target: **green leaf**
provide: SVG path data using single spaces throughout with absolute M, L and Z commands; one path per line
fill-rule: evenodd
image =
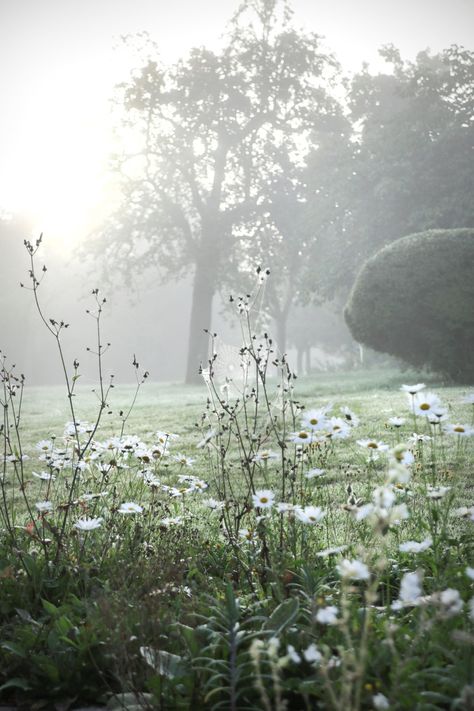
M 2 649 L 4 649 L 17 656 L 24 658 L 27 656 L 24 648 L 20 644 L 13 642 L 5 642 L 1 644 Z
M 45 611 L 49 613 L 52 617 L 54 617 L 58 614 L 59 610 L 55 605 L 44 599 L 42 599 L 42 604 Z
M 13 678 L 8 681 L 0 687 L 0 691 L 12 688 L 17 688 L 21 689 L 25 691 L 30 690 L 29 682 L 25 679 L 21 678 Z
M 299 610 L 299 601 L 293 598 L 289 598 L 282 602 L 273 612 L 264 625 L 264 629 L 272 632 L 274 636 L 278 636 L 282 631 L 296 620 Z
M 157 651 L 149 647 L 140 647 L 140 652 L 146 663 L 150 665 L 160 676 L 164 676 L 170 679 L 174 679 L 176 677 L 183 676 L 186 672 L 183 658 L 177 655 L 161 650 Z
M 199 645 L 196 630 L 182 623 L 178 623 L 177 627 L 182 634 L 185 640 L 187 645 L 190 652 L 193 657 L 197 655 L 199 651 Z

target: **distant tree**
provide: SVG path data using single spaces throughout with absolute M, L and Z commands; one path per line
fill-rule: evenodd
M 323 185 L 333 164 L 334 145 L 341 143 L 341 136 L 345 136 L 345 142 L 350 141 L 350 125 L 344 114 L 342 104 L 328 92 L 321 96 L 321 101 L 312 116 L 308 132 L 304 139 L 304 154 L 295 160 L 295 146 L 268 146 L 267 153 L 272 152 L 275 169 L 261 198 L 258 208 L 254 208 L 251 226 L 238 237 L 239 253 L 246 255 L 246 261 L 237 260 L 230 272 L 238 280 L 244 277 L 250 263 L 252 267 L 263 265 L 270 267 L 271 275 L 266 286 L 264 305 L 268 314 L 275 321 L 277 345 L 282 353 L 286 351 L 288 330 L 291 326 L 292 314 L 295 306 L 317 300 L 317 286 L 313 261 L 322 225 L 336 219 L 337 208 L 332 204 L 325 206 L 325 214 L 319 208 L 316 224 L 312 208 L 312 219 L 308 219 L 308 161 L 312 164 L 311 176 Z M 316 155 L 318 159 L 319 172 L 315 168 Z
M 395 48 L 387 47 L 380 52 L 390 67 L 388 72 L 372 75 L 365 69 L 353 78 L 349 95 L 350 117 L 354 127 L 354 134 L 348 151 L 342 150 L 335 155 L 327 177 L 329 184 L 325 190 L 317 192 L 319 176 L 324 175 L 316 155 L 315 178 L 308 177 L 313 188 L 312 203 L 315 224 L 331 203 L 338 208 L 331 213 L 314 252 L 314 263 L 319 285 L 330 297 L 338 293 L 347 294 L 362 263 L 383 246 L 404 235 L 435 228 L 474 227 L 474 170 L 474 53 L 455 45 L 435 55 L 421 51 L 414 62 L 403 61 Z
M 194 49 L 188 58 L 167 69 L 150 59 L 122 88 L 122 102 L 135 144 L 134 150 L 119 157 L 116 164 L 122 178 L 123 203 L 102 231 L 95 249 L 104 256 L 113 275 L 153 266 L 172 279 L 192 272 L 193 288 L 186 382 L 196 381 L 199 362 L 207 360 L 208 344 L 203 329 L 211 325 L 212 301 L 216 290 L 226 279 L 233 263 L 246 270 L 248 263 L 246 255 L 241 253 L 243 235 L 251 233 L 256 241 L 265 233 L 255 229 L 256 223 L 266 219 L 269 187 L 284 168 L 277 158 L 281 152 L 291 164 L 298 164 L 309 147 L 310 131 L 316 117 L 327 110 L 331 102 L 326 88 L 336 67 L 334 61 L 322 52 L 316 35 L 304 34 L 292 28 L 288 8 L 282 0 L 245 0 L 231 23 L 226 45 L 217 53 L 204 48 Z

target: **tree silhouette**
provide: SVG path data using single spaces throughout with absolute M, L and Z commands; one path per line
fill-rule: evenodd
M 268 234 L 266 223 L 272 221 L 269 193 L 286 168 L 301 164 L 310 147 L 314 122 L 335 104 L 327 89 L 336 72 L 335 60 L 321 51 L 318 36 L 297 31 L 291 26 L 291 14 L 285 3 L 278 0 L 246 0 L 232 19 L 224 48 L 215 53 L 203 48 L 192 50 L 189 57 L 166 69 L 153 59 L 133 74 L 132 79 L 121 87 L 127 127 L 132 126 L 136 149 L 119 157 L 116 165 L 122 177 L 123 201 L 101 233 L 98 248 L 106 255 L 109 268 L 123 273 L 154 265 L 170 279 L 192 274 L 193 284 L 186 383 L 197 381 L 199 363 L 208 361 L 208 341 L 202 330 L 211 326 L 213 296 L 235 266 L 245 271 L 250 262 L 243 250 L 250 234 L 254 242 Z

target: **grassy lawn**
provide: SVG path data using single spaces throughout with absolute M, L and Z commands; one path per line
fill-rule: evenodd
M 294 380 L 294 392 L 282 392 L 270 378 L 264 390 L 249 394 L 244 407 L 233 399 L 221 400 L 204 385 L 191 387 L 170 383 L 145 383 L 118 437 L 135 396 L 136 386 L 117 386 L 111 391 L 101 424 L 90 444 L 85 421 L 93 423 L 99 400 L 87 385 L 78 386 L 73 400 L 77 419 L 86 431 L 63 438 L 64 424 L 72 419 L 63 387 L 25 388 L 21 425 L 22 452 L 30 458 L 6 463 L 3 487 L 3 537 L 0 549 L 0 655 L 3 666 L 0 699 L 26 704 L 44 697 L 44 709 L 67 698 L 107 703 L 109 708 L 208 709 L 332 709 L 338 711 L 389 708 L 401 711 L 447 709 L 456 698 L 460 709 L 474 670 L 464 657 L 470 645 L 474 612 L 470 576 L 473 546 L 473 437 L 448 434 L 448 423 L 464 423 L 468 434 L 474 407 L 461 401 L 469 391 L 411 372 L 375 368 L 351 372 L 326 373 Z M 401 384 L 427 382 L 425 393 L 435 392 L 445 413 L 437 426 L 410 411 L 410 399 Z M 312 431 L 304 415 L 315 409 L 325 428 Z M 310 429 L 310 444 L 291 441 Z M 174 433 L 180 438 L 164 440 L 159 432 Z M 35 446 L 45 439 L 46 455 Z M 404 417 L 398 428 L 388 419 Z M 341 408 L 350 408 L 350 422 Z M 414 431 L 425 440 L 412 440 Z

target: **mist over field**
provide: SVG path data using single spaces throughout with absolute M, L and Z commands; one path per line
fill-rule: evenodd
M 27 285 L 29 264 L 22 242 L 45 234 L 38 260 L 49 268 L 40 290 L 46 316 L 71 324 L 63 340 L 69 359 L 79 358 L 84 382 L 92 378 L 93 366 L 85 348 L 92 346 L 93 324 L 85 314 L 91 290 L 99 286 L 108 303 L 104 315 L 104 337 L 111 345 L 105 367 L 127 382 L 134 354 L 151 372 L 153 379 L 199 381 L 198 367 L 210 354 L 204 328 L 218 333 L 221 344 L 239 346 L 238 318 L 228 299 L 255 290 L 257 266 L 271 271 L 258 318 L 297 371 L 345 369 L 401 355 L 382 346 L 385 356 L 362 350 L 344 322 L 343 311 L 359 269 L 383 246 L 414 232 L 473 227 L 472 114 L 472 4 L 459 0 L 448 7 L 426 2 L 400 4 L 299 2 L 276 8 L 275 22 L 282 23 L 286 43 L 278 45 L 275 23 L 267 39 L 273 60 L 255 35 L 257 54 L 245 57 L 237 34 L 248 20 L 232 2 L 176 5 L 172 10 L 159 3 L 70 3 L 66 6 L 53 0 L 37 5 L 26 0 L 2 5 L 2 137 L 0 253 L 2 349 L 35 384 L 52 383 L 60 378 L 51 342 L 35 312 L 31 292 L 19 289 L 19 281 Z

